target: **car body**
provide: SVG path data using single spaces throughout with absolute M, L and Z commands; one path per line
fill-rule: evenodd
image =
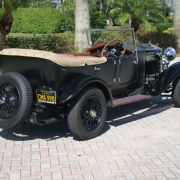
M 180 61 L 168 67 L 166 62 L 166 68 L 164 68 L 162 58 L 162 49 L 152 44 L 144 44 L 136 45 L 135 38 L 133 30 L 124 29 L 122 30 L 91 30 L 92 33 L 96 32 L 104 41 L 104 37 L 108 37 L 108 42 L 102 42 L 96 37 L 97 42 L 84 53 L 77 53 L 65 55 L 35 50 L 11 49 L 5 49 L 0 52 L 0 127 L 6 129 L 13 127 L 21 121 L 30 116 L 30 122 L 42 125 L 48 124 L 62 118 L 67 118 L 70 130 L 73 134 L 81 139 L 89 139 L 97 136 L 102 130 L 106 118 L 107 106 L 114 107 L 151 98 L 151 96 L 156 96 L 160 95 L 164 92 L 170 92 L 174 99 L 177 106 L 180 106 Z M 8 114 L 5 106 L 10 107 L 13 105 L 21 106 L 21 100 L 25 105 L 14 110 Z M 123 39 L 118 39 L 113 33 L 122 32 L 126 34 L 125 36 L 119 36 Z M 124 43 L 128 38 L 132 40 L 132 44 Z M 110 38 L 106 33 L 110 31 L 113 38 Z M 26 96 L 24 93 L 23 87 L 27 92 Z M 22 112 L 19 118 L 16 114 Z M 18 100 L 20 105 L 13 102 Z M 24 100 L 25 96 L 30 97 Z M 14 88 L 10 87 L 13 83 Z M 19 81 L 23 82 L 19 85 Z M 3 95 L 5 91 L 7 95 Z M 4 83 L 6 86 L 4 89 Z

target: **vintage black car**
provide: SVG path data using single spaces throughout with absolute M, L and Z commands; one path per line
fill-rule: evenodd
M 158 96 L 165 92 L 169 93 L 172 97 L 176 106 L 180 107 L 180 61 L 168 67 L 169 61 L 175 59 L 175 52 L 172 48 L 168 48 L 165 53 L 167 60 L 163 60 L 162 55 L 162 50 L 158 47 L 149 43 L 137 45 L 134 36 L 133 30 L 125 29 L 120 30 L 91 30 L 91 38 L 90 43 L 94 45 L 88 49 L 84 53 L 58 54 L 44 51 L 25 49 L 3 49 L 0 54 L 0 128 L 4 129 L 8 129 L 13 127 L 19 123 L 28 119 L 32 123 L 40 125 L 46 125 L 64 118 L 68 121 L 69 128 L 73 135 L 83 140 L 93 138 L 99 135 L 103 128 L 106 119 L 107 111 L 107 107 L 114 107 L 151 98 L 153 96 Z

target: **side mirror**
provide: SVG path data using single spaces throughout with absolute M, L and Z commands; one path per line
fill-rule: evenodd
M 165 49 L 164 54 L 168 61 L 171 61 L 175 59 L 176 57 L 176 50 L 173 48 L 171 47 L 169 47 Z

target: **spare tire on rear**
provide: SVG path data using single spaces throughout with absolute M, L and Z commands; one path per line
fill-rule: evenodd
M 18 73 L 14 72 L 10 72 L 4 74 L 0 76 L 0 128 L 4 129 L 8 129 L 13 127 L 19 123 L 27 118 L 31 110 L 32 106 L 33 95 L 32 94 L 32 89 L 29 82 L 28 81 L 24 76 Z

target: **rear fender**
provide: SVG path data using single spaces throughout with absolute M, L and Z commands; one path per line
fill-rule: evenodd
M 75 78 L 65 87 L 60 95 L 59 102 L 59 104 L 65 104 L 69 102 L 73 99 L 77 97 L 85 88 L 90 87 L 96 87 L 100 89 L 101 89 L 105 96 L 107 101 L 110 102 L 112 102 L 112 97 L 111 92 L 108 87 L 106 83 L 103 81 L 95 77 L 84 76 L 80 76 L 76 78 Z
M 156 89 L 155 92 L 152 92 L 152 95 L 159 95 L 165 91 L 169 86 L 172 82 L 173 84 L 175 80 L 179 77 L 180 77 L 180 62 L 178 62 L 170 66 L 169 67 L 169 68 L 162 73 L 159 78 L 156 82 L 151 89 Z

